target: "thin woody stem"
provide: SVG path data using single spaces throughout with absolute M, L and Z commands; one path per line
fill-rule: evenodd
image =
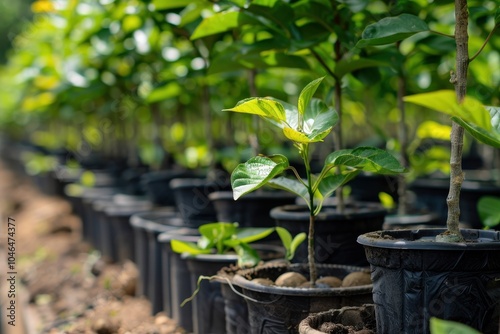
M 447 223 L 447 227 L 450 234 L 460 237 L 459 224 L 460 210 L 459 203 L 461 187 L 464 179 L 464 174 L 462 170 L 462 158 L 464 129 L 455 122 L 452 125 L 452 129 L 450 138 L 451 142 L 450 173 L 450 187 L 447 199 L 448 210 Z M 455 31 L 456 47 L 456 74 L 452 74 L 451 81 L 454 85 L 457 99 L 459 103 L 463 101 L 466 95 L 467 89 L 467 74 L 469 61 L 468 52 L 468 13 L 467 0 L 455 0 L 455 5 L 456 27 Z

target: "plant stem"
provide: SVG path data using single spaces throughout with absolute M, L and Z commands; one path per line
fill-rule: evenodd
M 409 163 L 408 154 L 408 137 L 406 123 L 406 115 L 405 104 L 403 99 L 406 94 L 406 80 L 403 65 L 399 71 L 398 82 L 397 101 L 397 105 L 400 112 L 399 130 L 400 152 L 400 162 L 403 167 L 408 167 Z M 398 196 L 399 200 L 398 211 L 399 216 L 407 214 L 407 186 L 406 177 L 403 173 L 398 176 Z M 400 43 L 396 44 L 399 50 Z
M 448 210 L 447 223 L 448 232 L 459 239 L 463 239 L 459 230 L 459 222 L 460 210 L 459 203 L 461 187 L 464 179 L 464 174 L 462 170 L 462 160 L 464 129 L 453 121 L 450 139 L 451 139 L 450 176 L 450 187 L 447 199 Z M 460 104 L 465 97 L 467 89 L 467 73 L 469 61 L 468 54 L 468 13 L 467 0 L 455 0 L 455 6 L 456 26 L 455 30 L 456 48 L 456 74 L 452 74 L 451 81 L 455 86 L 456 97 Z
M 496 24 L 489 34 L 485 40 L 483 44 L 479 50 L 469 59 L 469 63 L 473 61 L 482 51 L 486 45 L 493 35 L 497 27 L 498 28 L 500 25 L 500 24 Z
M 257 132 L 259 124 L 259 119 L 256 115 L 252 115 L 252 125 L 251 132 L 249 135 L 249 139 L 252 150 L 254 155 L 258 155 L 260 152 L 260 146 L 258 141 Z M 255 80 L 256 76 L 256 69 L 252 69 L 248 71 L 249 77 L 249 83 L 248 81 L 250 94 L 253 98 L 257 96 L 257 89 Z
M 315 224 L 315 219 L 314 210 L 315 212 L 314 202 L 313 181 L 312 181 L 310 164 L 309 159 L 309 144 L 304 144 L 302 148 L 302 157 L 305 165 L 307 181 L 308 182 L 307 187 L 309 195 L 309 204 L 310 216 L 309 220 L 308 243 L 308 259 L 310 279 L 311 286 L 314 286 L 317 278 L 317 274 L 315 260 L 314 244 Z

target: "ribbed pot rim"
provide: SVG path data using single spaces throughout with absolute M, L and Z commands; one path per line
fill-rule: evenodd
M 500 231 L 472 229 L 459 229 L 467 242 L 450 243 L 446 242 L 435 242 L 435 236 L 446 231 L 446 228 L 424 228 L 426 229 L 400 230 L 384 230 L 371 232 L 358 236 L 357 242 L 366 247 L 373 247 L 393 249 L 435 250 L 452 250 L 463 251 L 467 249 L 472 250 L 500 250 Z
M 382 204 L 370 202 L 355 202 L 347 205 L 343 214 L 336 212 L 336 206 L 323 206 L 322 210 L 316 217 L 316 221 L 327 220 L 344 220 L 352 218 L 359 218 L 386 216 L 387 210 L 380 205 Z M 309 221 L 310 216 L 308 207 L 305 205 L 283 205 L 273 208 L 270 212 L 270 216 L 275 219 L 304 221 Z

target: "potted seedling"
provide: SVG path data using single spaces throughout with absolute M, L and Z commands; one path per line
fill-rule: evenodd
M 256 156 L 237 166 L 232 173 L 231 182 L 235 200 L 266 185 L 293 193 L 306 202 L 303 210 L 308 217 L 307 236 L 307 258 L 301 264 L 281 266 L 277 268 L 265 267 L 261 273 L 267 278 L 274 278 L 293 268 L 309 278 L 297 278 L 314 289 L 297 288 L 297 281 L 293 279 L 295 287 L 280 288 L 273 286 L 266 286 L 247 280 L 259 276 L 259 266 L 235 277 L 234 281 L 243 288 L 244 292 L 249 298 L 250 325 L 252 329 L 267 327 L 275 329 L 293 328 L 294 332 L 298 323 L 310 313 L 337 306 L 343 302 L 358 304 L 371 299 L 371 287 L 367 281 L 363 287 L 335 288 L 321 284 L 317 287 L 318 272 L 315 257 L 315 241 L 318 236 L 315 232 L 316 220 L 322 217 L 324 201 L 334 193 L 336 189 L 352 179 L 362 170 L 382 174 L 395 174 L 405 171 L 395 158 L 384 150 L 370 147 L 364 147 L 336 151 L 328 155 L 321 171 L 314 175 L 310 165 L 313 144 L 320 142 L 327 136 L 338 121 L 337 113 L 321 100 L 313 97 L 323 78 L 319 78 L 309 83 L 300 93 L 297 106 L 270 97 L 262 98 L 253 97 L 242 101 L 228 111 L 259 115 L 271 124 L 282 130 L 285 136 L 299 152 L 305 167 L 306 175 L 301 176 L 284 155 Z M 333 276 L 345 277 L 352 271 L 361 271 L 358 267 L 354 268 L 330 264 L 319 264 L 319 276 Z M 357 213 L 368 215 L 371 208 L 347 207 L 341 215 L 351 215 Z M 276 299 L 277 294 L 287 296 L 276 303 L 266 303 L 267 298 Z M 319 302 L 312 302 L 310 298 L 319 298 Z M 300 304 L 300 310 L 290 308 Z M 324 221 L 323 225 L 337 223 Z M 263 305 L 265 309 L 259 309 L 258 305 Z M 337 278 L 339 285 L 342 280 Z M 301 307 L 305 304 L 311 307 Z
M 461 165 L 464 129 L 468 131 L 476 138 L 487 144 L 500 147 L 498 127 L 495 116 L 499 108 L 486 108 L 478 101 L 466 95 L 468 65 L 475 57 L 468 54 L 468 5 L 466 0 L 456 0 L 455 5 L 455 31 L 452 37 L 456 42 L 456 70 L 451 73 L 450 81 L 455 87 L 455 91 L 447 90 L 409 96 L 404 100 L 451 115 L 453 121 L 451 135 L 450 184 L 447 200 L 448 214 L 445 229 L 394 230 L 373 232 L 359 236 L 358 241 L 365 246 L 367 258 L 371 265 L 377 326 L 377 332 L 384 333 L 411 332 L 430 333 L 429 321 L 431 317 L 457 321 L 473 327 L 485 333 L 497 333 L 499 310 L 497 303 L 500 289 L 496 283 L 500 274 L 500 233 L 493 231 L 459 228 L 460 206 L 460 191 L 464 176 Z M 402 39 L 413 34 L 401 34 L 401 25 L 385 24 L 384 33 L 394 39 Z M 494 29 L 498 27 L 500 19 L 497 11 Z
M 268 244 L 249 245 L 254 242 L 263 239 L 273 233 L 276 228 L 240 228 L 237 223 L 221 222 L 202 224 L 198 229 L 200 234 L 196 242 L 174 239 L 170 242 L 173 251 L 181 254 L 186 261 L 190 274 L 192 296 L 184 301 L 182 305 L 190 301 L 193 301 L 193 328 L 195 333 L 215 333 L 224 332 L 226 327 L 226 317 L 221 289 L 221 283 L 227 283 L 216 275 L 221 268 L 231 265 L 236 265 L 240 268 L 252 267 L 259 263 L 262 258 L 267 259 L 283 257 L 284 251 L 282 247 Z M 288 243 L 286 248 L 293 252 L 293 245 L 301 242 L 305 237 L 298 236 L 294 243 Z

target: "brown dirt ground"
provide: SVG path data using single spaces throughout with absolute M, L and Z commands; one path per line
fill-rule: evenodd
M 154 316 L 150 314 L 151 304 L 145 299 L 134 296 L 138 273 L 134 263 L 112 264 L 104 263 L 81 239 L 80 219 L 71 213 L 71 208 L 68 202 L 61 198 L 43 195 L 26 177 L 9 170 L 0 161 L 0 300 L 1 306 L 0 333 L 13 334 L 63 333 L 100 334 L 162 334 L 185 333 L 173 321 L 161 313 Z M 8 297 L 7 269 L 7 224 L 9 217 L 15 219 L 16 278 L 15 299 Z M 9 319 L 5 311 L 11 300 L 15 300 L 16 309 L 15 326 L 7 325 Z

